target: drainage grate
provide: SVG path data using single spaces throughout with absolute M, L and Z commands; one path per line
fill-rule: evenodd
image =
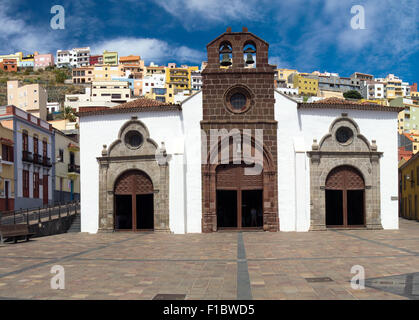
M 152 300 L 185 300 L 186 295 L 184 294 L 156 294 Z
M 318 277 L 316 278 L 306 278 L 304 279 L 308 282 L 332 282 L 333 280 L 329 277 Z

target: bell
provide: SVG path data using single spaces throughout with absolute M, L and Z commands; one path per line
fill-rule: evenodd
M 254 64 L 253 55 L 250 53 L 247 54 L 246 64 L 249 65 Z
M 228 53 L 223 53 L 222 56 L 221 66 L 230 66 L 232 64 L 231 61 L 231 60 Z

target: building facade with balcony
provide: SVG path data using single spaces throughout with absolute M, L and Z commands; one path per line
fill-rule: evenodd
M 113 51 L 109 51 L 105 50 L 103 53 L 103 63 L 106 64 L 113 65 L 117 65 L 119 61 L 118 60 L 118 52 Z
M 14 188 L 15 184 L 14 173 L 14 142 L 13 131 L 5 126 L 3 126 L 0 121 L 0 212 L 5 211 L 14 210 Z
M 22 209 L 40 207 L 53 203 L 53 189 L 55 182 L 55 170 L 54 166 L 55 152 L 54 146 L 55 142 L 52 125 L 17 107 L 11 105 L 0 107 L 0 121 L 14 131 L 14 174 L 15 178 L 14 203 L 14 209 Z
M 93 72 L 94 68 L 93 66 L 84 66 L 86 67 L 73 68 L 72 71 L 72 80 L 74 84 L 81 84 L 90 83 L 94 80 L 94 76 Z
M 55 153 L 56 157 L 55 162 L 55 179 L 54 202 L 66 202 L 80 199 L 80 172 L 79 145 L 77 141 L 67 136 L 59 130 L 54 129 L 55 137 Z

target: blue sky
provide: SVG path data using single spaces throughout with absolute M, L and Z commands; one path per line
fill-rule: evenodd
M 104 49 L 117 50 L 123 55 L 131 53 L 141 55 L 148 63 L 152 61 L 159 64 L 171 62 L 199 65 L 202 60 L 206 60 L 206 44 L 230 27 L 235 31 L 241 31 L 243 26 L 270 43 L 270 61 L 279 67 L 294 68 L 302 72 L 321 71 L 337 72 L 344 77 L 356 71 L 370 73 L 380 78 L 391 72 L 410 82 L 419 82 L 419 0 L 275 0 L 271 1 L 263 0 L 104 0 L 100 1 L 82 0 L 25 1 L 21 0 L 0 0 L 0 54 L 18 51 L 31 52 L 35 50 L 42 52 L 54 52 L 58 49 L 66 49 L 78 46 L 90 46 L 95 54 Z M 65 30 L 51 30 L 51 7 L 58 4 L 65 8 Z M 353 16 L 350 9 L 355 5 L 362 5 L 365 9 L 365 30 L 353 30 L 349 24 Z

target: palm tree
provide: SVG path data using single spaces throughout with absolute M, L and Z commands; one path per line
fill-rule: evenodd
M 76 117 L 74 113 L 72 108 L 70 106 L 66 106 L 64 109 L 64 119 L 66 119 L 70 121 L 70 122 L 74 122 L 76 121 Z

